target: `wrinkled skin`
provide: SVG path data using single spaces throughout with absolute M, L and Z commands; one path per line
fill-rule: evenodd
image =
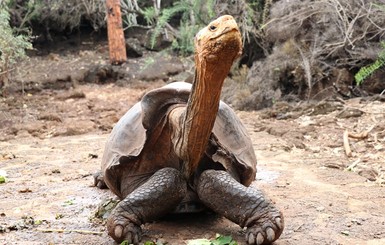
M 232 110 L 219 106 L 219 98 L 223 81 L 227 75 L 234 60 L 239 56 L 242 46 L 239 30 L 232 16 L 222 16 L 200 31 L 195 39 L 196 51 L 195 59 L 196 65 L 196 77 L 187 104 L 183 100 L 173 99 L 174 103 L 164 112 L 166 116 L 161 116 L 158 123 L 145 122 L 149 110 L 145 110 L 147 103 L 142 101 L 143 124 L 147 131 L 143 149 L 134 157 L 116 155 L 117 149 L 108 146 L 118 140 L 125 140 L 116 136 L 127 135 L 127 140 L 132 140 L 129 133 L 134 136 L 137 129 L 128 132 L 120 125 L 107 143 L 105 155 L 115 157 L 104 157 L 101 174 L 95 176 L 95 185 L 101 188 L 107 186 L 122 200 L 113 211 L 107 221 L 108 234 L 118 243 L 126 240 L 130 243 L 138 244 L 141 238 L 141 225 L 165 215 L 170 212 L 181 209 L 181 203 L 198 202 L 243 227 L 247 227 L 245 242 L 252 245 L 269 244 L 278 239 L 284 228 L 283 215 L 261 191 L 248 186 L 255 177 L 255 166 L 256 162 L 251 142 L 245 134 L 229 131 L 219 138 L 213 136 L 215 122 L 226 120 L 227 124 L 235 123 L 235 127 L 224 125 L 224 130 L 243 129 Z M 233 153 L 223 145 L 220 138 L 229 135 L 242 135 L 240 142 L 246 142 L 246 148 L 237 153 Z M 139 117 L 131 116 L 128 111 L 128 124 L 137 122 Z M 250 158 L 239 157 L 246 149 L 251 149 Z M 250 159 L 251 163 L 240 163 L 244 159 Z M 156 99 L 150 99 L 150 103 L 155 103 Z M 217 114 L 223 116 L 219 121 Z M 222 115 L 231 115 L 227 118 Z M 181 89 L 175 85 L 176 90 Z M 245 169 L 243 173 L 239 168 Z

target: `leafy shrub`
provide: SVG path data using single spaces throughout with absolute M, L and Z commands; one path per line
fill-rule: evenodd
M 105 1 L 101 0 L 84 0 L 80 1 L 72 0 L 65 1 L 55 0 L 35 0 L 19 1 L 11 0 L 6 2 L 13 17 L 13 24 L 19 28 L 30 27 L 36 25 L 41 25 L 48 29 L 55 30 L 55 31 L 72 30 L 75 28 L 79 28 L 84 21 L 88 22 L 95 30 L 105 26 Z
M 262 0 L 230 0 L 222 1 L 210 0 L 206 1 L 202 0 L 181 0 L 173 2 L 168 0 L 166 4 L 159 6 L 155 5 L 150 1 L 144 1 L 139 7 L 138 4 L 126 4 L 127 0 L 122 0 L 123 14 L 123 19 L 127 18 L 125 15 L 139 19 L 143 19 L 147 23 L 140 23 L 136 20 L 126 21 L 125 22 L 127 28 L 137 25 L 146 25 L 155 29 L 151 37 L 151 43 L 153 47 L 157 38 L 164 32 L 170 32 L 176 37 L 172 45 L 173 49 L 179 52 L 183 55 L 190 55 L 193 51 L 193 42 L 194 36 L 198 30 L 205 26 L 216 17 L 221 15 L 228 14 L 232 15 L 236 18 L 242 32 L 244 43 L 248 42 L 254 45 L 256 41 L 261 40 L 262 36 L 260 32 L 260 27 L 265 18 L 268 16 L 271 0 L 266 1 Z M 257 46 L 263 46 L 262 42 Z M 136 3 L 136 0 L 130 1 Z
M 19 60 L 26 58 L 25 49 L 32 49 L 32 45 L 30 42 L 30 36 L 20 34 L 16 34 L 9 24 L 10 16 L 7 10 L 4 6 L 1 6 L 0 13 L 0 88 L 8 84 L 9 75 L 11 71 Z
M 157 38 L 161 33 L 164 28 L 168 28 L 174 31 L 176 38 L 173 43 L 173 48 L 185 55 L 191 54 L 194 50 L 193 45 L 193 41 L 195 33 L 209 22 L 214 16 L 214 1 L 210 0 L 205 3 L 201 0 L 189 1 L 191 0 L 181 0 L 176 2 L 171 6 L 162 9 L 157 17 L 151 16 L 158 11 L 154 10 L 150 11 L 152 9 L 148 7 L 145 12 L 145 19 L 148 20 L 150 25 L 154 22 L 150 20 L 156 19 L 156 24 L 151 40 L 151 45 L 154 46 Z M 172 19 L 178 15 L 181 16 L 180 20 L 179 30 L 176 34 L 174 29 L 169 24 Z

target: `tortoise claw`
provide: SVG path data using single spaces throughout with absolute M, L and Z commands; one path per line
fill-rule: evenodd
M 247 240 L 248 242 L 248 244 L 254 244 L 255 242 L 255 238 L 254 234 L 250 233 Z
M 283 226 L 283 225 L 282 221 L 280 217 L 277 217 L 275 220 L 276 224 L 278 228 L 278 229 L 282 230 Z
M 139 244 L 141 232 L 142 232 L 140 226 L 137 225 L 131 222 L 130 220 L 126 219 L 121 219 L 121 217 L 117 218 L 119 219 L 114 219 L 114 215 L 111 215 L 107 222 L 107 227 L 109 235 L 118 243 L 120 243 L 127 240 L 128 244 Z
M 282 216 L 278 217 L 276 217 L 271 219 L 267 219 L 264 223 L 260 224 L 256 224 L 252 226 L 248 227 L 248 229 L 246 235 L 246 241 L 247 241 L 249 245 L 261 245 L 270 244 L 280 237 L 281 234 L 284 226 L 284 224 Z
M 122 237 L 123 231 L 123 227 L 121 225 L 117 225 L 115 228 L 114 233 L 115 237 L 120 238 Z
M 260 233 L 257 234 L 256 243 L 254 244 L 259 245 L 263 244 L 264 240 L 264 238 L 262 234 Z
M 274 241 L 275 235 L 275 233 L 273 229 L 269 227 L 268 229 L 267 227 L 266 233 L 267 237 L 266 237 L 269 242 L 270 242 Z

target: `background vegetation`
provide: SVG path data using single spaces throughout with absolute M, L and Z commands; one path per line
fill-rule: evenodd
M 224 96 L 233 106 L 244 109 L 254 109 L 271 105 L 278 99 L 292 96 L 302 99 L 311 99 L 320 97 L 332 88 L 344 91 L 343 95 L 361 94 L 359 88 L 369 84 L 371 79 L 377 79 L 373 74 L 383 74 L 384 68 L 385 0 L 366 1 L 362 0 L 295 0 L 291 1 L 273 0 L 180 0 L 176 1 L 166 0 L 121 0 L 123 19 L 125 29 L 142 28 L 149 31 L 148 40 L 150 49 L 156 45 L 158 39 L 165 37 L 173 44 L 169 47 L 181 55 L 189 55 L 193 53 L 193 37 L 199 29 L 217 16 L 224 14 L 231 14 L 236 18 L 242 32 L 244 43 L 244 52 L 238 66 L 243 68 L 237 71 L 230 86 L 230 92 L 236 88 L 239 94 L 230 93 Z M 1 46 L 0 83 L 4 84 L 5 77 L 17 60 L 24 57 L 24 50 L 31 47 L 29 41 L 42 40 L 46 42 L 52 41 L 52 35 L 65 35 L 72 32 L 80 32 L 86 28 L 97 31 L 105 28 L 105 11 L 104 0 L 61 1 L 57 0 L 6 0 L 1 3 L 2 9 L 0 20 L 7 41 L 2 40 Z M 377 83 L 376 87 L 371 89 L 370 93 L 381 93 L 385 90 L 384 82 Z

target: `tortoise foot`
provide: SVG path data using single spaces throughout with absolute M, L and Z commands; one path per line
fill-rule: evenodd
M 128 219 L 122 215 L 116 216 L 114 211 L 109 218 L 107 222 L 107 227 L 108 233 L 116 242 L 121 243 L 126 240 L 129 244 L 138 244 L 141 239 L 142 230 L 141 230 L 140 226 L 134 223 L 129 219 Z
M 99 171 L 94 174 L 93 173 L 94 181 L 94 186 L 98 187 L 100 189 L 106 189 L 108 188 L 105 182 L 102 174 L 101 171 Z
M 141 239 L 141 225 L 160 217 L 170 212 L 177 207 L 186 194 L 187 188 L 186 182 L 181 174 L 178 170 L 171 168 L 163 168 L 154 173 L 146 182 L 127 195 L 116 207 L 112 212 L 107 222 L 107 227 L 109 235 L 118 243 L 127 240 L 129 244 L 138 244 Z M 122 188 L 129 188 L 132 183 L 122 181 Z
M 224 171 L 206 170 L 201 175 L 197 187 L 197 192 L 201 201 L 207 206 L 217 213 L 222 215 L 236 223 L 242 227 L 248 227 L 246 235 L 246 240 L 248 244 L 254 245 L 269 244 L 278 239 L 282 232 L 284 227 L 283 217 L 281 212 L 270 202 L 260 190 L 250 187 L 246 187 L 238 182 L 228 173 Z
M 268 217 L 270 218 L 259 218 L 258 223 L 247 228 L 246 235 L 246 240 L 248 244 L 253 245 L 259 245 L 270 244 L 276 240 L 278 239 L 282 232 L 283 231 L 284 223 L 282 215 L 277 216 L 276 215 L 272 216 Z M 261 219 L 265 220 L 261 223 Z

